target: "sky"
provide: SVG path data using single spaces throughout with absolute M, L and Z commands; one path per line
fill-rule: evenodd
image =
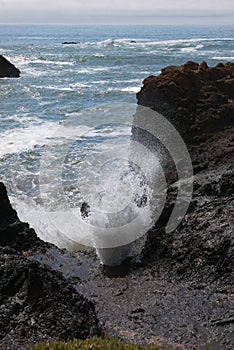
M 184 24 L 188 23 L 197 24 L 234 24 L 234 0 L 0 0 L 0 24 L 9 23 L 31 23 L 72 24 Z

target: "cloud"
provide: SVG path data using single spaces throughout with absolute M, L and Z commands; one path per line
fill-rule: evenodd
M 72 23 L 90 21 L 102 22 L 111 21 L 110 17 L 117 20 L 118 17 L 123 20 L 128 17 L 132 22 L 137 21 L 141 18 L 164 17 L 176 18 L 195 17 L 220 17 L 228 19 L 233 11 L 233 0 L 176 0 L 178 1 L 170 0 L 111 0 L 55 0 L 0 0 L 1 11 L 0 12 L 0 22 L 57 22 L 68 23 L 72 21 Z

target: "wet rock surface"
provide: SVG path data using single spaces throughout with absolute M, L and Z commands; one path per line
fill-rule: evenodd
M 6 78 L 4 77 L 14 78 L 18 78 L 20 75 L 20 70 L 17 68 L 3 56 L 1 54 L 0 57 L 0 78 Z
M 19 221 L 16 212 L 12 209 L 6 194 L 5 187 L 0 182 L 0 277 L 0 349 L 21 349 L 25 348 L 26 343 L 32 343 L 49 339 L 58 339 L 65 340 L 75 338 L 73 337 L 84 339 L 93 335 L 98 335 L 100 331 L 93 303 L 89 301 L 76 291 L 74 287 L 60 273 L 49 267 L 29 258 L 30 254 L 37 251 L 44 254 L 47 249 L 52 246 L 41 241 L 36 235 L 35 231 L 26 224 Z
M 168 117 L 181 132 L 191 155 L 194 171 L 194 194 L 188 211 L 177 230 L 166 234 L 165 227 L 175 201 L 176 188 L 172 184 L 176 177 L 171 175 L 166 207 L 157 223 L 148 233 L 146 237 L 138 242 L 135 256 L 118 267 L 112 268 L 102 267 L 93 250 L 71 254 L 51 245 L 43 243 L 35 237 L 27 226 L 21 229 L 25 234 L 12 249 L 8 245 L 14 245 L 15 239 L 6 243 L 6 234 L 1 241 L 1 266 L 5 255 L 9 259 L 9 269 L 15 260 L 19 266 L 14 276 L 22 276 L 22 271 L 36 271 L 39 276 L 44 275 L 44 264 L 50 280 L 63 281 L 65 289 L 76 290 L 80 299 L 82 294 L 94 303 L 98 319 L 105 334 L 117 336 L 124 341 L 146 343 L 179 344 L 180 349 L 206 349 L 206 343 L 211 350 L 232 350 L 234 346 L 234 272 L 233 187 L 234 142 L 233 133 L 233 65 L 229 63 L 209 69 L 205 63 L 199 64 L 190 62 L 181 67 L 172 67 L 164 69 L 161 76 L 147 78 L 141 91 L 138 95 L 139 104 L 150 107 Z M 5 201 L 3 207 L 8 209 L 7 221 L 0 218 L 3 230 L 17 222 L 16 213 L 12 212 L 4 194 Z M 14 292 L 20 301 L 21 292 L 30 295 L 30 287 L 20 287 L 20 277 L 11 280 L 18 289 Z M 133 133 L 133 137 L 146 144 L 148 135 Z M 33 315 L 32 304 L 28 304 L 29 312 L 26 316 L 26 324 Z M 9 329 L 4 338 L 7 345 L 12 333 Z M 66 307 L 71 308 L 70 301 L 61 297 Z M 28 307 L 17 306 L 24 316 Z M 33 237 L 33 243 L 22 249 L 24 242 L 30 241 Z M 51 335 L 57 333 L 50 323 Z M 25 306 L 27 298 L 23 293 L 22 301 Z M 210 100 L 217 101 L 209 108 Z M 18 339 L 24 340 L 25 336 L 21 334 Z M 11 329 L 15 328 L 17 317 L 14 326 L 11 322 Z M 9 316 L 12 309 L 7 306 Z M 61 316 L 67 312 L 61 309 Z M 50 286 L 47 291 L 55 290 Z M 0 205 L 0 217 L 3 212 Z M 27 256 L 22 254 L 25 248 Z M 66 280 L 61 277 L 57 272 L 61 273 Z M 6 294 L 0 291 L 0 297 Z M 70 334 L 71 338 L 78 335 Z

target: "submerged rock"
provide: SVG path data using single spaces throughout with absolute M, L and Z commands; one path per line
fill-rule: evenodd
M 20 77 L 20 70 L 17 68 L 3 56 L 1 54 L 0 56 L 0 78 L 8 77 L 12 78 L 16 78 Z
M 64 45 L 70 45 L 68 44 L 72 45 L 76 44 L 80 44 L 80 42 L 74 42 L 76 41 L 68 42 L 66 41 L 61 43 Z
M 11 207 L 4 185 L 0 182 L 0 299 L 0 347 L 6 349 L 24 349 L 26 343 L 31 343 L 51 339 L 59 339 L 66 340 L 74 338 L 80 338 L 84 339 L 89 336 L 98 335 L 100 332 L 96 315 L 93 303 L 89 301 L 76 291 L 74 287 L 59 273 L 44 265 L 30 259 L 30 252 L 33 251 L 46 248 L 48 245 L 40 240 L 36 235 L 34 230 L 29 228 L 28 224 L 22 223 L 17 216 L 16 212 Z

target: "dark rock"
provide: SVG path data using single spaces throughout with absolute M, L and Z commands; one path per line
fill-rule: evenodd
M 4 185 L 0 182 L 0 303 L 0 348 L 15 350 L 24 349 L 26 343 L 31 343 L 51 339 L 57 339 L 66 340 L 74 338 L 85 338 L 100 333 L 98 322 L 95 312 L 93 303 L 86 299 L 75 290 L 71 283 L 60 274 L 49 267 L 32 260 L 31 256 L 32 252 L 41 251 L 45 251 L 50 245 L 43 242 L 38 238 L 34 230 L 29 228 L 28 224 L 20 222 L 16 212 L 12 208 L 8 198 Z M 63 254 L 57 249 L 59 254 Z
M 230 219 L 234 214 L 234 190 L 233 186 L 234 174 L 233 170 L 234 154 L 233 132 L 234 128 L 234 103 L 233 99 L 234 89 L 234 63 L 219 64 L 215 67 L 210 67 L 204 62 L 200 63 L 189 62 L 184 65 L 167 67 L 162 70 L 162 74 L 145 79 L 143 88 L 137 95 L 139 104 L 150 108 L 164 115 L 175 126 L 182 136 L 188 148 L 193 163 L 195 176 L 194 183 L 193 204 L 195 200 L 197 205 L 191 205 L 186 216 L 176 230 L 170 233 L 166 233 L 165 228 L 175 203 L 174 189 L 169 186 L 166 204 L 161 216 L 155 226 L 148 233 L 148 238 L 143 252 L 144 260 L 152 264 L 152 268 L 157 270 L 160 275 L 173 277 L 178 280 L 189 281 L 194 284 L 218 282 L 223 285 L 233 286 L 234 276 L 234 239 L 233 224 Z M 133 138 L 144 144 L 155 142 L 145 133 L 138 134 L 133 128 Z M 176 170 L 170 169 L 163 167 L 166 173 Z
M 11 77 L 18 78 L 20 75 L 20 70 L 18 69 L 4 57 L 5 56 L 0 55 L 0 78 L 8 77 L 13 78 Z
M 80 209 L 81 215 L 83 218 L 84 219 L 88 217 L 90 212 L 90 207 L 88 203 L 87 202 L 83 202 Z
M 74 338 L 84 339 L 91 336 L 100 334 L 98 322 L 95 312 L 93 303 L 89 301 L 79 294 L 75 290 L 60 273 L 54 271 L 47 267 L 43 266 L 20 255 L 6 253 L 1 247 L 0 249 L 0 315 L 0 345 L 6 349 L 19 349 L 24 347 L 25 343 L 32 343 L 49 339 L 68 340 Z
M 181 66 L 171 66 L 164 68 L 159 76 L 151 76 L 145 79 L 141 91 L 137 94 L 138 104 L 151 108 L 167 117 L 176 127 L 184 139 L 190 144 L 196 141 L 196 136 L 202 133 L 207 139 L 212 132 L 216 132 L 225 128 L 233 125 L 234 105 L 233 99 L 234 95 L 234 63 L 229 62 L 224 64 L 220 64 L 215 67 L 209 67 L 205 61 L 200 64 L 190 61 Z
M 5 186 L 0 182 L 0 246 L 4 247 L 5 246 L 9 246 L 19 251 L 27 250 L 35 248 L 39 246 L 43 246 L 45 244 L 37 236 L 34 230 L 30 228 L 27 223 L 22 223 L 19 219 L 16 212 L 12 207 L 8 198 Z
M 72 45 L 76 44 L 80 44 L 80 42 L 70 42 L 64 41 L 66 42 L 62 42 L 62 44 L 68 45 L 71 44 L 69 45 L 73 44 Z

